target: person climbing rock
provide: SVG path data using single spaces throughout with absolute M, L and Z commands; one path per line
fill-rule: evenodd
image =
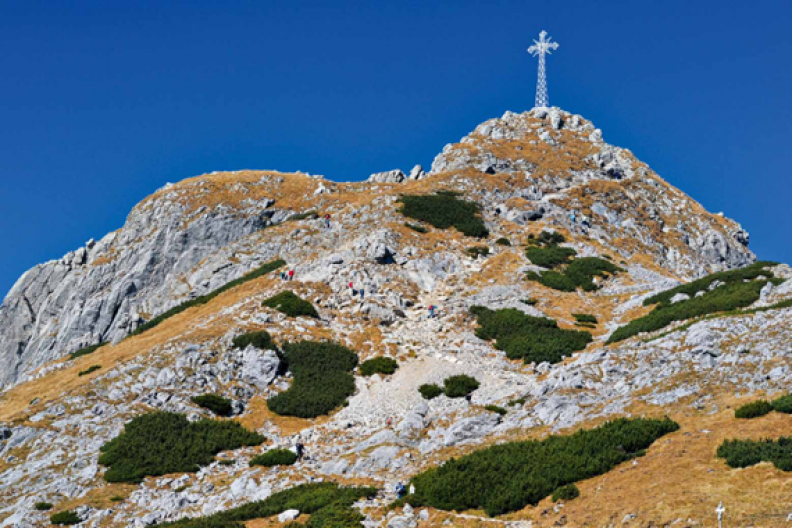
M 435 305 L 431 305 L 430 304 L 429 309 L 430 318 L 435 318 L 435 312 L 436 308 Z
M 364 295 L 365 293 L 363 288 L 362 287 L 359 291 L 359 293 L 361 301 L 364 299 Z
M 330 214 L 325 214 L 324 218 L 326 227 L 328 229 L 330 229 L 331 225 L 331 218 Z
M 302 459 L 304 455 L 304 451 L 305 449 L 303 444 L 299 441 L 298 441 L 295 446 L 296 455 L 298 460 L 302 460 Z

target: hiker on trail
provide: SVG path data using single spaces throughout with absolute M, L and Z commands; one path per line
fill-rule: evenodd
M 364 295 L 364 290 L 362 287 L 359 291 L 361 301 L 362 299 L 363 301 Z
M 296 453 L 297 457 L 298 460 L 302 460 L 302 459 L 304 455 L 304 449 L 305 451 L 304 445 L 300 442 L 298 441 L 295 446 Z
M 294 270 L 292 269 L 293 270 L 289 270 L 288 274 L 289 280 L 293 280 L 294 274 Z
M 286 278 L 286 272 L 281 270 L 280 275 L 281 280 L 285 280 Z
M 404 485 L 402 482 L 398 482 L 396 486 L 395 485 L 395 490 L 399 499 L 403 498 L 405 494 L 406 490 Z
M 573 225 L 576 223 L 576 216 L 574 210 L 570 212 L 570 220 Z
M 325 214 L 324 218 L 325 220 L 326 228 L 329 229 L 331 225 L 330 222 L 331 217 L 330 214 Z
M 435 316 L 435 309 L 436 309 L 435 305 L 431 305 L 429 306 L 430 318 L 434 318 Z
M 387 420 L 387 426 L 389 429 L 392 425 L 392 419 L 390 416 Z

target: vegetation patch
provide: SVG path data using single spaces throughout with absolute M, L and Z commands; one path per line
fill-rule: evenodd
M 80 518 L 74 511 L 66 510 L 53 514 L 50 518 L 50 522 L 54 525 L 73 525 L 77 524 L 81 522 Z
M 735 410 L 735 418 L 748 419 L 764 416 L 774 411 L 786 414 L 792 414 L 792 393 L 778 398 L 772 401 L 760 400 L 748 403 L 740 407 Z
M 648 298 L 644 302 L 644 306 L 657 305 L 652 312 L 617 329 L 608 339 L 608 343 L 618 342 L 643 332 L 652 332 L 663 328 L 673 322 L 699 317 L 718 312 L 728 311 L 746 307 L 758 300 L 762 288 L 770 281 L 776 282 L 770 271 L 764 268 L 775 264 L 767 262 L 759 262 L 750 266 L 736 270 L 716 273 L 681 286 L 666 291 Z M 690 296 L 687 300 L 671 303 L 671 299 L 678 294 L 684 294 Z
M 283 359 L 294 378 L 291 387 L 287 390 L 268 399 L 268 408 L 276 414 L 304 418 L 312 418 L 327 414 L 345 402 L 355 391 L 355 381 L 351 373 L 358 364 L 358 357 L 355 352 L 337 343 L 326 342 L 302 341 L 295 343 L 288 343 L 283 346 L 284 353 Z
M 538 300 L 535 298 L 527 298 L 529 299 L 524 299 L 520 300 L 520 302 L 529 306 L 534 306 L 538 304 Z
M 273 449 L 254 457 L 250 461 L 250 466 L 264 466 L 269 467 L 281 465 L 293 465 L 297 460 L 297 456 L 293 451 L 286 449 Z
M 489 234 L 480 215 L 481 207 L 476 203 L 460 199 L 456 193 L 448 192 L 438 192 L 432 195 L 403 195 L 400 200 L 402 205 L 399 211 L 403 215 L 413 219 L 427 223 L 439 229 L 455 228 L 465 235 L 484 239 Z
M 758 400 L 760 401 L 751 402 L 740 407 L 735 410 L 735 417 L 741 419 L 749 419 L 766 415 L 773 411 L 773 406 L 767 400 Z
M 207 294 L 182 303 L 145 323 L 132 332 L 127 337 L 138 335 L 160 324 L 167 319 L 185 311 L 189 308 L 202 305 L 207 303 L 222 293 L 242 284 L 258 278 L 278 269 L 287 263 L 282 260 L 276 260 L 262 266 L 239 278 L 234 280 L 215 290 Z
M 230 399 L 214 394 L 207 394 L 198 396 L 190 398 L 194 403 L 203 408 L 207 409 L 220 416 L 229 416 L 232 411 L 232 403 Z
M 84 376 L 92 373 L 102 368 L 101 367 L 100 365 L 92 365 L 86 369 L 79 372 L 77 376 Z
M 69 360 L 73 360 L 83 356 L 91 354 L 103 346 L 107 344 L 107 342 L 100 342 L 100 343 L 82 348 L 74 352 L 69 355 Z
M 529 234 L 526 242 L 527 245 L 540 246 L 548 246 L 557 245 L 565 242 L 566 240 L 564 236 L 558 232 L 542 231 L 539 235 Z
M 429 506 L 444 510 L 463 511 L 473 509 L 482 509 L 491 516 L 519 510 L 530 504 L 534 505 L 563 486 L 606 473 L 621 463 L 641 455 L 656 439 L 679 428 L 678 424 L 668 419 L 622 419 L 608 422 L 598 428 L 579 431 L 571 435 L 554 435 L 540 441 L 536 440 L 500 444 L 451 460 L 440 466 L 421 473 L 411 480 L 417 492 L 406 499 L 412 506 Z
M 509 239 L 503 237 L 496 239 L 495 243 L 502 246 L 511 246 L 511 243 Z
M 556 321 L 551 319 L 530 316 L 516 309 L 501 309 L 496 311 L 480 306 L 473 306 L 470 311 L 478 318 L 479 327 L 476 331 L 476 336 L 487 341 L 495 340 L 494 346 L 498 349 L 504 351 L 509 359 L 522 359 L 527 363 L 539 363 L 543 362 L 556 363 L 571 355 L 575 351 L 584 349 L 593 339 L 589 332 L 558 328 Z
M 568 263 L 577 253 L 574 249 L 554 245 L 545 247 L 530 247 L 526 250 L 525 254 L 532 264 L 543 268 L 552 269 Z
M 436 398 L 444 393 L 444 389 L 436 384 L 424 384 L 419 387 L 419 392 L 424 399 L 430 400 Z
M 262 444 L 266 438 L 246 429 L 236 422 L 205 419 L 190 423 L 183 414 L 167 412 L 154 412 L 137 417 L 130 421 L 119 436 L 103 445 L 98 463 L 109 467 L 104 476 L 107 482 L 120 482 L 139 483 L 147 476 L 158 476 L 170 473 L 195 472 L 202 466 L 209 465 L 220 451 Z
M 291 291 L 284 291 L 262 302 L 263 306 L 275 309 L 285 314 L 289 317 L 296 317 L 303 316 L 315 318 L 320 317 L 314 306 L 309 302 L 302 299 Z
M 597 318 L 593 315 L 589 314 L 572 314 L 577 324 L 581 325 L 585 325 L 596 326 L 598 322 Z
M 771 404 L 774 411 L 786 414 L 792 414 L 792 395 L 786 395 L 772 401 Z
M 370 376 L 374 374 L 392 375 L 398 368 L 398 364 L 396 360 L 388 357 L 376 357 L 363 362 L 360 366 L 360 371 L 363 376 Z
M 761 462 L 771 462 L 779 469 L 783 471 L 792 471 L 792 437 L 781 437 L 776 440 L 764 439 L 756 441 L 752 440 L 726 440 L 718 447 L 717 456 L 724 459 L 731 468 L 742 468 L 752 466 Z
M 496 413 L 502 416 L 506 414 L 507 414 L 507 410 L 505 408 L 492 404 L 485 406 L 485 410 Z
M 575 484 L 568 484 L 557 489 L 553 492 L 552 497 L 553 502 L 556 502 L 560 500 L 572 500 L 576 498 L 580 495 L 580 491 Z
M 34 506 L 37 511 L 47 511 L 53 508 L 53 504 L 52 504 L 48 502 L 36 502 Z
M 275 348 L 275 344 L 272 339 L 271 335 L 266 331 L 261 331 L 246 333 L 235 337 L 232 342 L 234 348 L 244 349 L 251 345 L 262 350 L 271 350 Z
M 610 274 L 615 274 L 623 270 L 609 261 L 596 257 L 584 257 L 575 259 L 568 263 L 562 271 L 547 271 L 542 273 L 526 272 L 526 279 L 540 283 L 547 287 L 561 291 L 572 292 L 579 288 L 587 292 L 594 291 L 599 287 L 593 282 L 594 277 L 604 277 Z
M 472 258 L 476 258 L 480 256 L 488 256 L 490 252 L 489 248 L 485 246 L 473 246 L 475 247 L 470 247 L 466 249 L 466 254 Z
M 409 223 L 405 223 L 404 225 L 409 228 L 416 232 L 424 234 L 428 232 L 427 228 L 418 224 Z
M 448 377 L 444 381 L 444 392 L 448 398 L 459 398 L 466 397 L 479 388 L 480 384 L 475 378 L 467 375 L 457 375 Z
M 352 504 L 360 499 L 374 496 L 377 492 L 376 488 L 368 487 L 341 487 L 334 483 L 323 482 L 304 484 L 276 493 L 264 500 L 249 503 L 205 517 L 181 520 L 161 525 L 162 527 L 181 528 L 243 528 L 243 522 L 250 520 L 271 517 L 293 508 L 311 516 L 307 526 L 311 528 L 362 528 L 362 518 L 357 511 L 351 508 Z

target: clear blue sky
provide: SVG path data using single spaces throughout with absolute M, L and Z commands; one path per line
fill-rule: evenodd
M 70 251 L 121 226 L 131 207 L 164 183 L 214 170 L 257 169 L 300 170 L 343 181 L 363 179 L 373 172 L 429 164 L 445 143 L 456 141 L 485 119 L 533 106 L 536 63 L 525 51 L 542 28 L 562 45 L 548 61 L 551 103 L 584 116 L 603 129 L 605 141 L 629 148 L 662 176 L 716 212 L 723 210 L 751 232 L 751 246 L 760 257 L 792 262 L 790 216 L 792 192 L 792 1 L 543 1 L 433 2 L 127 1 L 0 1 L 0 298 L 25 269 Z

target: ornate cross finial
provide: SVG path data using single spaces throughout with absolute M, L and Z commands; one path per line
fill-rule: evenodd
M 535 56 L 539 56 L 539 63 L 535 107 L 540 108 L 544 108 L 549 107 L 549 99 L 546 79 L 545 54 L 551 54 L 551 50 L 556 50 L 560 45 L 555 42 L 551 42 L 551 38 L 547 38 L 547 32 L 543 30 L 540 33 L 538 41 L 534 39 L 534 45 L 528 48 L 528 52 Z

